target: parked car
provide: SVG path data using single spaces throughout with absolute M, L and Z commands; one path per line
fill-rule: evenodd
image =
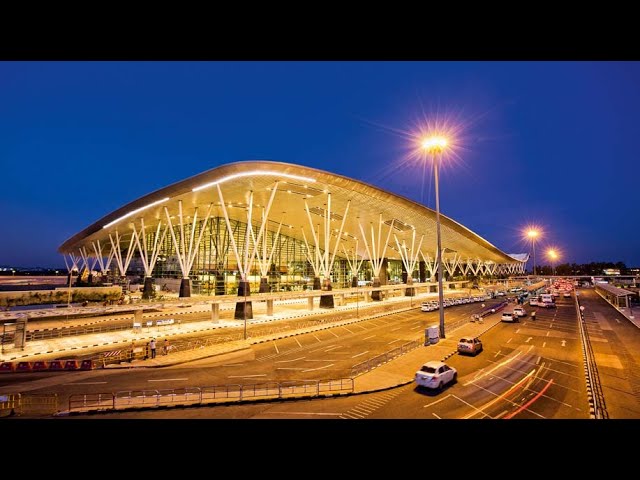
M 415 374 L 415 381 L 419 387 L 423 387 L 433 389 L 441 389 L 444 385 L 455 382 L 457 379 L 457 370 L 440 361 L 431 361 L 424 364 Z
M 457 349 L 458 353 L 463 354 L 470 354 L 475 356 L 483 350 L 483 346 L 481 341 L 478 337 L 466 336 L 460 339 L 458 343 Z

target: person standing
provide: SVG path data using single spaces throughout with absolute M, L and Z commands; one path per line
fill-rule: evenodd
M 169 344 L 168 339 L 165 338 L 164 340 L 163 347 L 163 355 L 167 355 L 168 353 L 169 348 Z
M 156 343 L 155 338 L 152 338 L 149 345 L 150 347 L 151 353 L 151 357 L 153 360 L 156 356 Z

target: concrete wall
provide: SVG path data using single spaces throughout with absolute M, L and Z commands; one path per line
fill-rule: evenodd
M 4 292 L 0 292 L 0 307 L 29 305 L 40 304 L 46 304 L 67 303 L 69 298 L 68 293 L 69 288 L 58 288 L 53 290 L 14 291 Z M 119 285 L 109 287 L 80 287 L 71 289 L 71 302 L 119 300 L 122 294 L 122 289 Z

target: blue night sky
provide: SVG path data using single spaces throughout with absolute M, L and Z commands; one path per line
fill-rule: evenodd
M 640 132 L 640 62 L 0 62 L 0 144 L 2 233 L 0 237 L 0 265 L 58 267 L 65 265 L 57 249 L 62 242 L 109 212 L 147 193 L 217 166 L 241 160 L 266 159 L 306 165 L 362 180 L 435 208 L 431 172 L 410 156 L 410 135 L 424 120 L 444 119 L 460 128 L 457 156 L 444 163 L 440 179 L 441 211 L 509 253 L 526 252 L 530 247 L 520 234 L 527 223 L 540 225 L 545 233 L 536 245 L 538 264 L 548 263 L 540 256 L 545 246 L 557 246 L 563 253 L 560 262 L 623 261 L 629 266 L 640 266 L 640 164 L 638 159 Z

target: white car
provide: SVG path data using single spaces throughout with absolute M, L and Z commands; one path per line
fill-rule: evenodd
M 431 361 L 424 364 L 415 374 L 415 381 L 418 386 L 433 389 L 441 389 L 445 384 L 457 382 L 457 370 L 440 361 Z
M 513 312 L 515 316 L 520 317 L 525 317 L 527 314 L 523 307 L 514 307 Z
M 501 319 L 502 322 L 518 322 L 518 317 L 512 312 L 503 312 Z

